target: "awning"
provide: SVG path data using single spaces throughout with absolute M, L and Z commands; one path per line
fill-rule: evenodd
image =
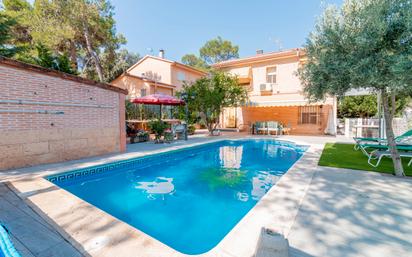
M 313 105 L 311 106 L 327 104 L 322 102 L 310 103 L 309 101 L 305 100 L 280 100 L 278 101 L 262 101 L 256 102 L 250 101 L 243 106 L 248 107 L 277 107 L 296 106 L 302 106 Z

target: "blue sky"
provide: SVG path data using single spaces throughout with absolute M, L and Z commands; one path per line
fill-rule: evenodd
M 117 0 L 111 0 L 114 6 L 118 32 L 123 34 L 128 40 L 126 48 L 142 55 L 149 54 L 150 47 L 155 55 L 161 47 L 165 49 L 167 58 L 179 61 L 184 54 L 191 53 L 198 53 L 198 49 L 208 40 L 220 36 L 231 41 L 239 46 L 241 57 L 255 54 L 256 49 L 262 49 L 266 52 L 279 50 L 280 46 L 284 49 L 302 46 L 308 33 L 312 30 L 317 17 L 322 13 L 322 7 L 326 4 L 342 5 L 342 0 L 257 0 L 251 1 L 245 0 Z

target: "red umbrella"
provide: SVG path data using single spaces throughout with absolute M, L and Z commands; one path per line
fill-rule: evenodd
M 161 94 L 153 94 L 145 96 L 136 98 L 131 100 L 132 103 L 141 104 L 161 105 L 175 105 L 173 106 L 180 105 L 185 105 L 185 101 L 182 100 L 169 95 Z
M 185 101 L 182 100 L 169 95 L 161 94 L 152 94 L 145 96 L 136 98 L 131 100 L 132 103 L 138 104 L 159 105 L 160 105 L 159 111 L 160 119 L 162 116 L 162 106 L 165 105 L 169 105 L 176 106 L 185 105 Z

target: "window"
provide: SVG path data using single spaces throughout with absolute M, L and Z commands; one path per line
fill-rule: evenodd
M 178 72 L 177 75 L 177 79 L 180 81 L 185 81 L 186 80 L 185 77 L 185 73 L 183 72 Z
M 322 106 L 300 106 L 298 110 L 299 120 L 299 124 L 306 124 L 321 125 L 321 118 L 322 110 Z
M 140 90 L 140 93 L 141 97 L 146 96 L 146 92 L 147 94 L 146 90 L 147 92 L 146 88 L 144 88 Z
M 275 66 L 273 67 L 267 67 L 266 72 L 266 81 L 267 83 L 271 83 L 275 84 L 276 82 L 277 67 Z

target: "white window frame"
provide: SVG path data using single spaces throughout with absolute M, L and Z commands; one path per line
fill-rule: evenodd
M 277 84 L 277 66 L 268 66 L 270 67 L 266 67 L 266 83 L 275 84 Z M 275 70 L 276 71 L 269 72 L 269 69 L 271 69 L 274 68 Z M 269 77 L 271 78 L 269 81 Z M 273 79 L 274 77 L 274 81 L 273 83 Z
M 148 95 L 147 94 L 147 89 L 146 88 L 142 88 L 141 87 L 140 92 L 141 97 Z

